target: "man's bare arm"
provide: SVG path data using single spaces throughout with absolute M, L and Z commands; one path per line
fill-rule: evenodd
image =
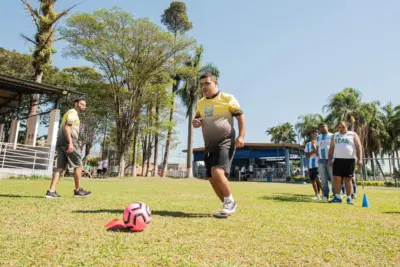
M 363 155 L 362 151 L 362 147 L 361 142 L 359 137 L 355 132 L 355 137 L 354 141 L 355 141 L 356 154 L 358 161 L 358 163 L 362 163 L 362 155 Z

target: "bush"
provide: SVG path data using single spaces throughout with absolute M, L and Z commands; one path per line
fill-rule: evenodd
M 9 179 L 16 180 L 49 180 L 52 178 L 47 176 L 33 175 L 19 175 L 17 176 L 10 176 Z

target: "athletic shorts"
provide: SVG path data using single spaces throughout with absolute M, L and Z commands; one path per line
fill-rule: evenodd
M 313 168 L 309 169 L 309 176 L 310 180 L 313 180 L 311 181 L 318 179 L 319 179 L 319 175 L 318 168 Z
M 349 177 L 347 178 L 352 178 L 354 177 L 355 165 L 355 159 L 349 159 L 335 158 L 333 162 L 333 176 L 338 176 L 342 178 Z
M 219 148 L 212 152 L 205 152 L 204 157 L 204 161 L 206 169 L 206 174 L 208 178 L 212 177 L 211 172 L 212 167 L 220 167 L 224 169 L 225 171 L 225 176 L 228 177 L 230 172 L 231 165 L 235 151 L 234 149 L 224 148 Z
M 65 151 L 69 148 L 66 146 L 57 146 L 56 148 L 57 156 L 56 165 L 56 169 L 66 169 L 67 165 L 71 168 L 81 168 L 82 166 L 81 153 L 80 149 L 76 146 L 74 144 L 74 149 L 72 153 L 68 153 Z
M 102 173 L 102 169 L 100 168 L 97 169 L 97 174 L 101 174 Z
M 108 172 L 107 171 L 107 168 L 103 168 L 102 171 L 104 173 Z

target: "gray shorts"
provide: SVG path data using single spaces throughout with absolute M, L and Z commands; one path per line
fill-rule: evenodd
M 55 169 L 66 169 L 67 165 L 72 168 L 82 168 L 81 152 L 79 148 L 78 149 L 76 145 L 74 145 L 74 151 L 71 153 L 67 153 L 66 151 L 68 147 L 64 146 L 57 146 L 56 148 L 57 156 L 56 165 Z

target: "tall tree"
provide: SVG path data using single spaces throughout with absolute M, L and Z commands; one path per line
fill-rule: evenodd
M 146 19 L 135 19 L 128 13 L 118 8 L 110 10 L 102 9 L 96 11 L 92 14 L 88 13 L 81 13 L 71 16 L 67 21 L 67 27 L 60 30 L 61 34 L 69 43 L 67 55 L 81 57 L 94 64 L 104 76 L 109 84 L 109 89 L 115 109 L 115 120 L 117 132 L 116 144 L 119 163 L 119 176 L 123 176 L 125 171 L 125 156 L 128 152 L 134 131 L 135 120 L 140 113 L 143 103 L 142 99 L 145 92 L 146 85 L 151 81 L 153 77 L 161 73 L 168 72 L 172 73 L 173 66 L 172 59 L 178 57 L 182 53 L 186 54 L 193 44 L 194 40 L 184 36 L 176 38 L 168 32 L 163 31 L 160 27 Z
M 288 122 L 287 122 L 280 125 L 268 128 L 266 131 L 267 134 L 271 136 L 271 141 L 274 143 L 284 143 L 282 144 L 289 143 L 296 143 L 296 134 L 294 128 L 292 124 Z
M 178 92 L 179 97 L 186 108 L 186 115 L 188 119 L 188 127 L 187 150 L 187 177 L 189 178 L 193 177 L 193 139 L 194 131 L 193 133 L 192 121 L 194 117 L 195 108 L 198 100 L 202 97 L 202 93 L 200 89 L 200 79 L 201 75 L 207 72 L 212 72 L 218 79 L 220 74 L 219 69 L 211 63 L 201 66 L 201 59 L 203 51 L 203 47 L 201 46 L 196 49 L 196 53 L 193 58 L 189 59 L 187 65 L 190 69 L 187 74 L 184 78 L 184 85 Z
M 309 114 L 305 115 L 299 116 L 298 121 L 295 126 L 295 129 L 300 133 L 300 137 L 304 139 L 304 143 L 306 143 L 310 141 L 310 134 L 313 130 L 317 130 L 320 123 L 324 122 L 324 119 L 322 115 L 318 114 Z M 300 140 L 297 141 L 300 143 Z
M 355 89 L 351 88 L 346 88 L 339 93 L 332 95 L 329 99 L 329 103 L 323 107 L 323 110 L 329 112 L 329 113 L 326 119 L 327 121 L 332 122 L 336 125 L 338 121 L 346 121 L 350 130 L 355 131 L 356 129 L 358 116 L 360 108 L 362 103 L 361 98 L 361 92 Z
M 74 6 L 62 12 L 56 12 L 54 6 L 57 0 L 39 0 L 40 4 L 40 9 L 35 9 L 29 4 L 27 0 L 21 0 L 23 4 L 29 12 L 35 24 L 37 30 L 34 38 L 33 39 L 22 34 L 22 37 L 28 41 L 34 44 L 34 47 L 32 65 L 34 69 L 34 73 L 33 78 L 35 82 L 40 83 L 42 82 L 44 70 L 51 62 L 51 56 L 55 51 L 53 44 L 55 40 L 55 30 L 57 22 L 63 17 L 69 13 L 69 12 Z M 40 100 L 40 94 L 31 94 L 31 105 L 29 113 L 30 116 L 37 114 L 38 107 Z
M 166 26 L 171 33 L 173 33 L 175 39 L 179 38 L 179 35 L 183 35 L 192 28 L 192 24 L 187 15 L 187 10 L 185 2 L 173 1 L 175 2 L 171 2 L 169 8 L 164 10 L 164 12 L 161 18 L 161 22 Z M 175 97 L 174 97 L 180 85 L 182 78 L 177 69 L 178 61 L 174 59 L 174 66 L 173 75 L 174 83 L 172 87 L 173 96 L 171 105 L 169 121 L 172 125 L 174 119 Z M 171 147 L 172 131 L 172 126 L 168 131 L 166 141 L 165 150 L 162 167 L 162 176 L 165 177 L 168 163 L 169 153 Z

